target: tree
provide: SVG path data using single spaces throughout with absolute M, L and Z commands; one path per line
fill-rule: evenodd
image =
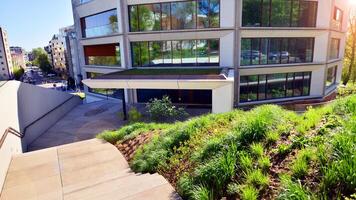
M 350 12 L 349 23 L 348 35 L 346 43 L 345 53 L 344 62 L 344 69 L 342 79 L 343 84 L 346 85 L 351 79 L 354 84 L 356 80 L 356 14 L 355 16 L 356 10 L 352 11 L 354 12 Z
M 13 72 L 13 73 L 15 80 L 20 80 L 21 78 L 24 73 L 24 69 L 20 67 L 16 66 L 15 65 Z
M 52 67 L 49 61 L 47 54 L 40 54 L 36 60 L 35 61 L 35 62 L 42 71 L 46 73 L 50 73 L 52 71 Z
M 33 64 L 39 67 L 42 71 L 46 73 L 50 73 L 52 71 L 52 67 L 50 62 L 48 58 L 47 52 L 42 48 L 36 48 L 32 50 L 33 56 L 34 54 L 34 59 Z

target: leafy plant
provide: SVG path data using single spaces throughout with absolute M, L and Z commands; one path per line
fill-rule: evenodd
M 261 170 L 260 169 L 256 169 L 249 172 L 247 172 L 246 177 L 246 183 L 249 184 L 250 184 L 262 189 L 267 187 L 269 183 L 269 177 L 267 175 L 263 174 Z
M 245 185 L 247 186 L 242 186 L 240 189 L 240 198 L 243 200 L 257 200 L 258 198 L 258 190 L 254 187 L 250 185 Z
M 148 103 L 146 107 L 148 111 L 147 111 L 153 120 L 158 121 L 164 121 L 175 120 L 183 118 L 187 116 L 188 115 L 183 108 L 178 108 L 172 104 L 171 99 L 167 96 L 165 96 L 161 99 L 156 99 L 156 98 L 152 100 Z
M 142 116 L 142 115 L 134 106 L 133 109 L 132 107 L 128 113 L 128 117 L 130 122 L 137 122 L 141 120 Z
M 304 200 L 317 199 L 311 195 L 310 191 L 306 190 L 301 184 L 300 182 L 296 183 L 292 181 L 290 177 L 286 175 L 283 175 L 280 177 L 282 186 L 282 190 L 278 197 L 279 200 L 291 199 L 292 200 Z
M 258 158 L 262 156 L 263 156 L 264 150 L 264 148 L 262 144 L 260 143 L 254 143 L 250 145 L 250 150 L 253 155 Z
M 271 162 L 269 157 L 267 156 L 261 156 L 258 160 L 258 166 L 265 172 L 267 172 L 271 166 Z

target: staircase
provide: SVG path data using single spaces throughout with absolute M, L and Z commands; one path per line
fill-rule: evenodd
M 170 184 L 161 176 L 157 174 L 136 174 L 131 171 L 126 161 L 119 151 L 112 145 L 103 141 L 95 139 L 85 141 L 27 153 L 18 155 L 13 157 L 10 164 L 0 198 L 2 200 L 25 199 L 56 199 L 75 200 L 124 199 L 153 199 L 157 200 L 162 199 L 180 199 Z

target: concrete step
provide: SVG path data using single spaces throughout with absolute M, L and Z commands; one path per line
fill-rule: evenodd
M 158 174 L 141 174 L 132 172 L 128 164 L 123 156 L 113 145 L 97 139 L 85 141 L 32 152 L 13 157 L 7 175 L 0 199 L 19 199 L 23 200 L 30 199 L 109 199 L 175 199 L 178 197 L 172 186 L 163 177 Z

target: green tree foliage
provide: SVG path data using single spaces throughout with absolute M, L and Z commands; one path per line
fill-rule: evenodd
M 14 77 L 16 80 L 20 80 L 20 79 L 24 73 L 24 69 L 20 67 L 16 66 L 15 66 L 13 71 Z
M 342 77 L 342 81 L 345 86 L 351 80 L 354 84 L 356 81 L 356 11 L 355 9 L 351 12 L 350 16 L 351 15 L 349 19 L 349 27 L 345 50 L 344 65 L 343 73 Z
M 38 66 L 43 72 L 48 73 L 52 71 L 52 67 L 47 54 L 45 50 L 41 48 L 36 48 L 32 50 L 33 56 L 34 54 L 34 59 L 33 64 Z

